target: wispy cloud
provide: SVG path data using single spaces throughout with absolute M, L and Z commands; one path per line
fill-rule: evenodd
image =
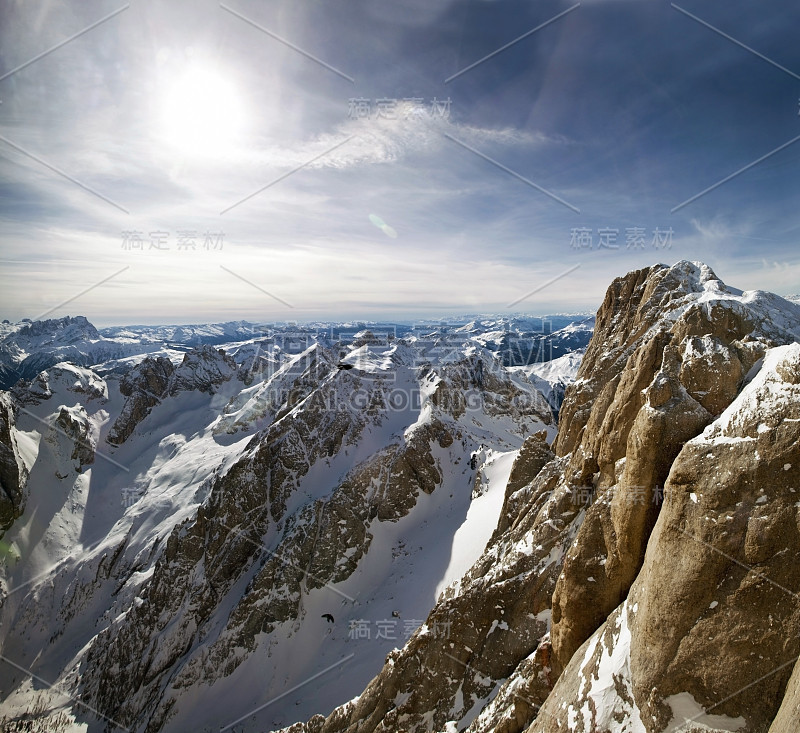
M 322 153 L 346 137 L 352 136 L 354 141 L 333 154 L 323 156 L 310 167 L 318 168 L 344 168 L 401 161 L 410 154 L 437 151 L 446 146 L 443 140 L 445 134 L 457 134 L 463 140 L 473 143 L 487 143 L 529 150 L 548 144 L 563 144 L 565 139 L 537 132 L 509 127 L 495 128 L 481 127 L 453 121 L 445 117 L 433 115 L 427 110 L 415 110 L 411 105 L 399 103 L 392 117 L 375 117 L 371 119 L 344 119 L 334 130 L 305 140 L 290 147 L 278 145 L 244 153 L 241 162 L 247 161 L 255 165 L 268 164 L 277 168 L 298 166 L 310 158 Z

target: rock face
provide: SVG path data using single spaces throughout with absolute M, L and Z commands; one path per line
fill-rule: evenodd
M 577 387 L 565 398 L 556 450 L 559 455 L 571 454 L 569 470 L 582 483 L 590 484 L 596 498 L 567 558 L 554 596 L 552 638 L 555 670 L 559 673 L 582 643 L 624 599 L 641 566 L 647 541 L 658 515 L 661 490 L 676 456 L 685 442 L 695 436 L 734 399 L 750 369 L 778 339 L 791 340 L 792 333 L 781 333 L 771 321 L 765 325 L 756 308 L 747 308 L 707 267 L 681 262 L 674 267 L 641 271 L 613 284 L 597 318 L 598 331 L 582 363 Z
M 168 392 L 173 395 L 183 391 L 198 390 L 202 392 L 211 393 L 221 384 L 232 378 L 237 370 L 237 366 L 233 359 L 225 354 L 224 350 L 217 349 L 209 345 L 203 345 L 186 353 L 181 364 L 177 367 L 171 377 L 168 387 Z
M 800 649 L 800 541 L 798 467 L 800 459 L 800 344 L 770 349 L 759 372 L 721 416 L 684 445 L 673 464 L 665 486 L 665 500 L 647 547 L 644 563 L 626 600 L 571 659 L 531 731 L 577 731 L 614 730 L 614 724 L 633 730 L 659 731 L 696 721 L 714 730 L 767 731 L 774 718 L 773 730 L 796 730 L 797 717 L 790 717 L 797 704 L 796 678 L 787 686 Z
M 80 471 L 94 462 L 96 443 L 86 410 L 79 404 L 72 407 L 60 405 L 48 419 L 39 418 L 31 409 L 49 400 L 61 390 L 97 407 L 105 403 L 108 394 L 105 382 L 91 370 L 63 363 L 52 366 L 49 370 L 41 372 L 31 381 L 19 380 L 9 393 L 0 393 L 0 536 L 25 509 L 29 469 L 21 455 L 17 424 L 20 419 L 33 423 L 40 430 L 43 425 L 51 424 L 50 430 L 43 431 L 43 439 L 54 446 L 63 441 L 69 452 L 65 457 L 65 463 L 54 472 L 60 478 L 65 477 L 61 472 Z
M 800 502 L 797 372 L 800 309 L 770 294 L 729 289 L 704 265 L 682 262 L 635 271 L 613 282 L 596 317 L 596 331 L 562 405 L 553 456 L 535 440 L 526 442 L 510 475 L 501 519 L 486 553 L 454 588 L 443 595 L 425 623 L 429 631 L 445 618 L 454 625 L 447 645 L 421 633 L 395 654 L 360 697 L 330 714 L 286 729 L 292 733 L 468 730 L 472 733 L 535 731 L 644 731 L 660 733 L 693 718 L 710 730 L 765 731 L 778 712 L 800 645 L 798 509 Z M 797 704 L 791 686 L 784 708 Z
M 170 378 L 174 372 L 173 364 L 164 357 L 153 358 L 148 357 L 120 380 L 120 392 L 127 398 L 120 414 L 113 425 L 107 438 L 108 442 L 115 445 L 124 444 L 135 428 L 161 400 L 167 392 Z
M 666 498 L 632 602 L 640 605 L 630 632 L 634 698 L 640 700 L 643 720 L 651 729 L 668 722 L 672 714 L 662 700 L 687 691 L 706 709 L 734 718 L 743 717 L 749 730 L 765 729 L 775 714 L 792 667 L 775 668 L 800 655 L 800 606 L 796 600 L 800 585 L 800 529 L 798 522 L 800 447 L 800 347 L 796 344 L 770 351 L 759 374 L 722 416 L 683 448 L 672 467 L 666 486 Z M 670 567 L 668 558 L 681 557 L 680 565 Z M 686 587 L 695 589 L 687 599 Z
M 25 489 L 28 473 L 23 462 L 20 457 L 14 428 L 15 422 L 13 406 L 6 395 L 0 393 L 0 537 L 22 513 L 24 507 Z
M 55 392 L 62 390 L 80 396 L 83 401 L 105 401 L 108 396 L 107 387 L 103 379 L 91 370 L 66 363 L 61 363 L 39 373 L 31 380 L 21 380 L 9 391 L 16 402 L 24 406 L 40 404 L 43 400 L 49 400 Z
M 107 438 L 108 443 L 119 446 L 128 439 L 138 424 L 167 396 L 174 396 L 180 392 L 196 390 L 211 394 L 221 384 L 231 379 L 237 371 L 237 364 L 222 351 L 205 344 L 186 353 L 182 362 L 177 368 L 165 357 L 147 357 L 120 380 L 120 391 L 127 399 Z
M 74 469 L 79 472 L 86 466 L 92 464 L 95 459 L 95 446 L 92 440 L 92 432 L 87 413 L 82 407 L 70 409 L 62 406 L 55 421 L 56 429 L 71 441 L 74 447 L 69 458 L 74 462 Z

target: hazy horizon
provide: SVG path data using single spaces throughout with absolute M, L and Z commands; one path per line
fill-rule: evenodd
M 435 325 L 438 321 L 443 325 L 464 325 L 474 320 L 499 318 L 518 319 L 546 319 L 554 317 L 568 318 L 573 317 L 595 317 L 595 311 L 567 311 L 556 313 L 476 313 L 426 317 L 422 316 L 416 319 L 382 317 L 378 319 L 359 317 L 339 319 L 255 320 L 244 318 L 221 321 L 171 322 L 167 321 L 159 322 L 155 321 L 132 323 L 105 323 L 95 321 L 80 313 L 66 313 L 62 315 L 51 314 L 36 320 L 26 317 L 15 321 L 5 318 L 0 319 L 3 323 L 16 324 L 68 318 L 86 317 L 91 324 L 100 330 L 114 328 L 181 327 L 223 325 L 235 323 L 243 323 L 254 326 L 268 326 L 289 327 L 293 326 L 312 327 L 316 325 L 345 325 L 350 324 L 401 325 L 411 327 L 415 325 Z

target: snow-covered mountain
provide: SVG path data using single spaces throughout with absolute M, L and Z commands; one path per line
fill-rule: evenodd
M 0 388 L 8 389 L 20 379 L 32 379 L 40 372 L 60 362 L 69 362 L 83 367 L 148 351 L 156 348 L 156 344 L 133 336 L 110 339 L 104 338 L 84 316 L 78 316 L 15 324 L 5 324 L 0 341 Z
M 505 366 L 522 366 L 537 363 L 545 363 L 587 347 L 594 328 L 594 316 L 587 314 L 582 316 L 571 315 L 567 316 L 556 315 L 544 316 L 540 318 L 502 317 L 476 319 L 457 329 L 458 333 L 467 333 L 477 342 L 500 355 Z
M 62 361 L 89 367 L 102 374 L 112 371 L 122 373 L 146 356 L 165 357 L 177 363 L 188 349 L 204 345 L 217 345 L 232 354 L 244 349 L 265 359 L 262 349 L 297 353 L 315 342 L 345 345 L 352 343 L 359 333 L 369 332 L 384 338 L 403 338 L 442 352 L 446 349 L 458 350 L 466 340 L 471 340 L 498 354 L 505 365 L 524 365 L 546 361 L 586 345 L 591 335 L 593 317 L 554 315 L 541 317 L 463 318 L 448 322 L 374 323 L 257 324 L 241 321 L 212 324 L 108 327 L 98 330 L 82 316 L 12 324 L 6 321 L 0 324 L 0 389 L 8 389 L 21 379 L 31 380 L 41 371 Z
M 386 654 L 422 622 L 441 591 L 471 567 L 497 524 L 507 475 L 526 435 L 538 431 L 552 441 L 556 427 L 548 404 L 524 374 L 509 372 L 497 356 L 466 337 L 448 337 L 436 330 L 400 338 L 361 331 L 348 340 L 280 335 L 236 343 L 229 353 L 206 344 L 174 360 L 160 354 L 121 361 L 101 373 L 71 363 L 58 363 L 3 394 L 4 495 L 4 598 L 0 612 L 2 655 L 43 678 L 60 679 L 88 705 L 127 727 L 172 730 L 215 730 L 250 710 L 265 693 L 278 698 L 313 672 L 320 660 L 333 662 L 350 651 L 358 657 L 340 672 L 340 683 L 304 706 L 288 695 L 270 708 L 274 728 L 337 706 L 359 692 L 380 667 Z M 21 715 L 36 700 L 65 716 L 55 692 L 40 696 L 15 666 L 0 666 L 4 710 Z M 76 729 L 96 726 L 80 707 L 71 711 Z M 197 705 L 199 694 L 218 714 Z
M 559 413 L 559 434 L 551 447 L 533 436 L 526 440 L 509 474 L 499 523 L 483 554 L 462 579 L 439 600 L 421 628 L 395 653 L 360 695 L 332 712 L 286 729 L 286 733 L 367 733 L 393 730 L 483 733 L 647 731 L 796 731 L 800 648 L 800 537 L 797 526 L 800 402 L 800 308 L 776 295 L 727 287 L 705 264 L 682 262 L 633 272 L 613 282 L 597 315 L 597 328 Z M 440 639 L 431 631 L 447 622 L 450 638 Z
M 155 331 L 106 334 L 153 348 L 91 365 L 58 362 L 0 394 L 0 506 L 3 596 L 0 611 L 0 720 L 8 731 L 279 731 L 290 733 L 548 732 L 796 731 L 800 648 L 800 501 L 800 306 L 770 293 L 732 289 L 700 262 L 637 270 L 613 281 L 596 316 L 537 329 L 534 319 L 481 317 L 464 323 L 429 323 L 399 328 L 364 323 L 226 331 L 225 343 L 178 343 Z M 541 361 L 542 344 L 575 349 Z M 74 325 L 85 344 L 95 340 L 81 322 Z
M 551 406 L 556 416 L 563 401 L 567 387 L 575 381 L 586 348 L 579 348 L 548 361 L 533 363 L 526 366 L 516 367 L 510 367 L 511 371 L 519 370 L 524 373 L 533 384 L 540 390 Z

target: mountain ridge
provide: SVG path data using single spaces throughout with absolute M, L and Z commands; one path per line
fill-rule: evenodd
M 136 731 L 217 730 L 222 727 L 295 733 L 637 731 L 660 733 L 696 722 L 707 730 L 789 732 L 797 696 L 796 648 L 800 637 L 798 513 L 800 306 L 775 295 L 727 287 L 703 262 L 645 267 L 613 281 L 597 314 L 585 352 L 546 367 L 516 366 L 503 356 L 502 332 L 469 323 L 458 336 L 440 327 L 401 336 L 360 331 L 351 338 L 287 342 L 253 339 L 223 353 L 207 343 L 176 356 L 150 355 L 115 372 L 59 363 L 4 394 L 3 481 L 19 488 L 4 540 L 8 562 L 0 616 L 4 654 L 47 679 L 59 679 L 86 704 Z M 4 705 L 17 711 L 39 697 L 18 673 L 0 667 Z M 77 705 L 51 703 L 55 714 L 69 714 L 75 730 L 102 730 L 106 724 Z M 552 404 L 536 386 L 554 388 L 564 374 L 557 433 Z M 519 329 L 526 350 L 539 338 Z M 319 677 L 312 696 L 303 687 Z
M 680 677 L 686 687 L 677 694 L 643 698 L 652 688 L 627 672 L 626 632 L 620 631 L 605 644 L 611 655 L 620 644 L 622 665 L 591 679 L 582 676 L 582 654 L 600 635 L 627 628 L 625 598 L 645 562 L 643 555 L 654 532 L 657 540 L 662 504 L 672 500 L 670 467 L 697 435 L 733 404 L 743 388 L 781 353 L 780 338 L 790 342 L 788 381 L 781 390 L 792 390 L 800 322 L 797 306 L 758 292 L 747 293 L 723 286 L 710 269 L 700 263 L 681 262 L 671 268 L 661 265 L 633 272 L 613 282 L 597 316 L 597 327 L 574 383 L 567 388 L 552 460 L 532 470 L 522 505 L 527 511 L 525 534 L 520 518 L 495 540 L 461 584 L 476 589 L 460 610 L 439 602 L 429 618 L 444 614 L 456 621 L 460 652 L 452 655 L 429 640 L 412 638 L 356 700 L 330 714 L 285 729 L 286 733 L 368 733 L 386 730 L 467 730 L 471 733 L 535 731 L 662 730 L 687 709 L 685 696 L 711 706 L 692 678 Z M 778 711 L 781 699 L 769 696 L 760 713 L 748 714 L 747 701 L 735 700 L 740 675 L 727 681 L 716 678 L 714 691 L 734 715 L 702 718 L 723 725 L 734 718 L 743 730 L 760 730 Z M 454 676 L 465 684 L 476 674 L 498 682 L 484 687 L 477 713 L 459 703 L 460 688 L 442 683 Z M 486 646 L 497 628 L 497 607 L 508 625 L 503 669 Z M 435 648 L 425 652 L 427 684 L 435 690 L 436 704 L 429 695 L 419 699 L 420 686 L 411 670 L 419 670 L 421 643 Z M 525 567 L 532 568 L 537 582 L 520 582 L 517 544 L 531 537 Z M 795 462 L 783 460 L 798 449 L 784 439 L 779 469 L 796 479 Z M 526 613 L 547 619 L 546 627 L 524 633 Z M 771 677 L 778 690 L 784 688 L 792 669 L 783 668 Z M 717 692 L 722 682 L 732 684 L 730 699 Z M 709 373 L 720 388 L 710 396 L 707 389 Z M 755 622 L 749 648 L 756 647 L 759 631 Z M 790 572 L 790 585 L 800 589 L 800 577 Z M 392 691 L 398 690 L 402 704 L 392 703 Z M 547 530 L 550 542 L 533 540 Z M 670 567 L 662 556 L 652 567 Z M 694 476 L 704 476 L 701 465 L 694 466 Z M 683 596 L 693 588 L 685 584 L 678 589 Z M 527 597 L 523 614 L 516 601 Z M 636 648 L 647 649 L 647 635 Z M 763 544 L 753 536 L 754 548 Z

